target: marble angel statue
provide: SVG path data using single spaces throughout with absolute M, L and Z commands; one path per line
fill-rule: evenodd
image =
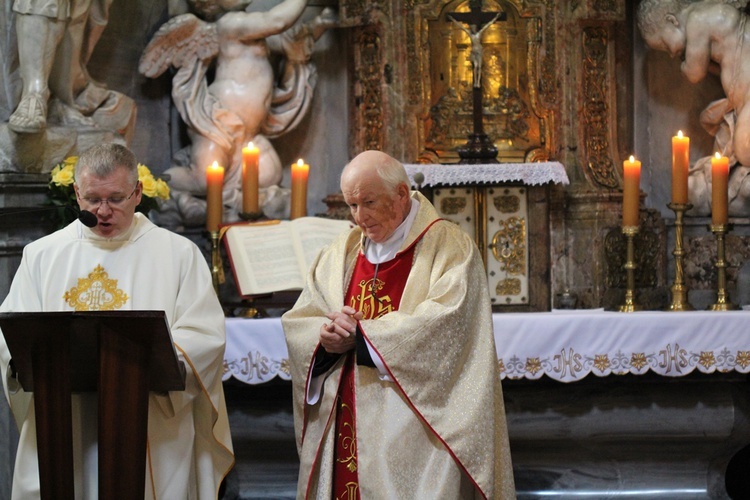
M 15 15 L 20 75 L 23 83 L 21 99 L 8 121 L 9 127 L 13 132 L 30 134 L 42 132 L 47 126 L 48 106 L 52 105 L 55 124 L 71 127 L 99 127 L 115 130 L 129 140 L 135 123 L 135 103 L 129 98 L 117 92 L 109 90 L 91 78 L 86 66 L 108 22 L 109 10 L 113 0 L 13 0 L 13 10 Z
M 709 104 L 700 115 L 700 123 L 714 138 L 715 150 L 730 158 L 729 203 L 729 215 L 750 216 L 750 26 L 746 9 L 749 0 L 643 0 L 638 7 L 638 26 L 647 45 L 652 49 L 666 51 L 673 57 L 681 59 L 681 71 L 691 83 L 698 83 L 710 73 L 718 75 L 726 97 Z M 689 178 L 690 202 L 694 206 L 689 215 L 709 215 L 711 207 L 711 165 L 709 156 L 698 160 L 691 169 Z
M 158 30 L 144 51 L 138 68 L 141 73 L 152 78 L 161 75 L 171 66 L 177 69 L 172 79 L 172 99 L 186 125 L 191 143 L 165 172 L 170 177 L 173 199 L 163 207 L 159 222 L 198 225 L 205 219 L 206 168 L 215 161 L 226 168 L 223 195 L 225 208 L 224 221 L 235 221 L 241 206 L 242 147 L 252 141 L 260 150 L 259 181 L 263 206 L 266 212 L 274 210 L 271 198 L 280 196 L 278 186 L 282 178 L 281 162 L 269 140 L 296 127 L 309 108 L 317 78 L 316 70 L 311 60 L 314 43 L 326 30 L 336 25 L 338 19 L 329 8 L 308 23 L 295 25 L 306 6 L 306 0 L 285 0 L 266 12 L 248 12 L 243 10 L 250 2 L 246 0 L 194 0 L 193 9 L 209 21 L 188 13 L 173 17 Z M 277 77 L 269 55 L 277 51 L 284 59 L 283 72 Z M 216 72 L 210 82 L 207 72 L 214 64 Z M 280 217 L 275 213 L 266 213 L 272 217 Z

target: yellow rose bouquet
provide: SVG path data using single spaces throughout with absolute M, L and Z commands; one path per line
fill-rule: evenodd
M 76 218 L 66 207 L 71 206 L 78 209 L 78 205 L 73 186 L 75 169 L 78 159 L 77 155 L 66 158 L 63 162 L 55 166 L 50 172 L 49 191 L 48 196 L 51 204 L 60 208 L 56 212 L 59 227 L 66 225 Z M 169 187 L 164 180 L 155 177 L 147 166 L 138 163 L 138 175 L 143 187 L 143 194 L 142 199 L 136 210 L 147 215 L 149 211 L 158 209 L 160 200 L 165 200 L 169 198 L 170 192 Z

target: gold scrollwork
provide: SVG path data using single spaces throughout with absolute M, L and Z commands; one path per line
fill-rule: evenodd
M 511 275 L 526 275 L 526 222 L 524 218 L 516 217 L 511 217 L 504 221 L 501 221 L 501 229 L 494 234 L 491 244 L 488 246 L 496 260 L 502 264 L 502 270 Z
M 337 462 L 344 464 L 347 469 L 351 472 L 357 472 L 357 449 L 356 432 L 351 422 L 354 422 L 354 414 L 352 408 L 348 405 L 344 403 L 341 403 L 341 410 L 349 414 L 343 431 L 338 437 L 344 450 L 346 451 L 347 455 L 342 457 L 337 458 Z M 348 432 L 348 434 L 343 434 L 344 430 Z

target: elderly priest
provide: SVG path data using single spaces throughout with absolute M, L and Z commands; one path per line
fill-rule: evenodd
M 75 174 L 75 191 L 80 208 L 91 213 L 90 228 L 77 220 L 60 230 L 26 246 L 20 265 L 1 309 L 6 312 L 121 310 L 154 310 L 165 311 L 179 359 L 185 363 L 187 374 L 185 391 L 149 395 L 145 492 L 145 499 L 216 499 L 223 479 L 232 467 L 234 459 L 221 380 L 225 339 L 223 311 L 215 294 L 207 264 L 199 249 L 186 238 L 156 226 L 135 210 L 141 199 L 143 188 L 139 181 L 136 158 L 126 147 L 115 144 L 102 144 L 88 150 L 79 157 Z M 40 497 L 34 402 L 12 379 L 3 377 L 6 392 L 21 432 L 14 473 L 12 499 L 27 500 Z M 73 452 L 76 498 L 97 498 L 97 399 L 95 393 L 73 395 Z M 0 336 L 0 369 L 7 375 L 10 355 L 4 341 Z
M 297 498 L 515 498 L 513 478 L 485 273 L 479 252 L 471 238 L 452 223 L 440 219 L 431 203 L 419 193 L 410 193 L 408 175 L 398 161 L 381 152 L 367 151 L 354 158 L 342 171 L 341 188 L 357 227 L 323 250 L 311 268 L 306 285 L 296 305 L 282 319 L 289 350 L 293 384 L 296 439 L 301 462 Z

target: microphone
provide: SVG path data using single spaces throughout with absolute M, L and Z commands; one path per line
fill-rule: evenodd
M 94 227 L 98 224 L 98 220 L 95 214 L 89 211 L 85 210 L 78 210 L 78 219 L 81 223 L 90 228 Z M 75 208 L 69 205 L 68 205 L 71 209 L 75 211 Z
M 79 221 L 87 227 L 92 228 L 98 224 L 98 220 L 95 214 L 86 210 L 80 210 L 73 206 L 68 204 L 68 205 L 23 209 L 7 212 L 0 213 L 0 216 L 10 215 L 57 210 L 62 207 L 63 208 L 71 211 L 76 214 Z
M 425 181 L 425 177 L 423 173 L 421 172 L 417 172 L 413 175 L 413 179 L 417 186 L 417 191 L 421 190 L 421 184 Z

